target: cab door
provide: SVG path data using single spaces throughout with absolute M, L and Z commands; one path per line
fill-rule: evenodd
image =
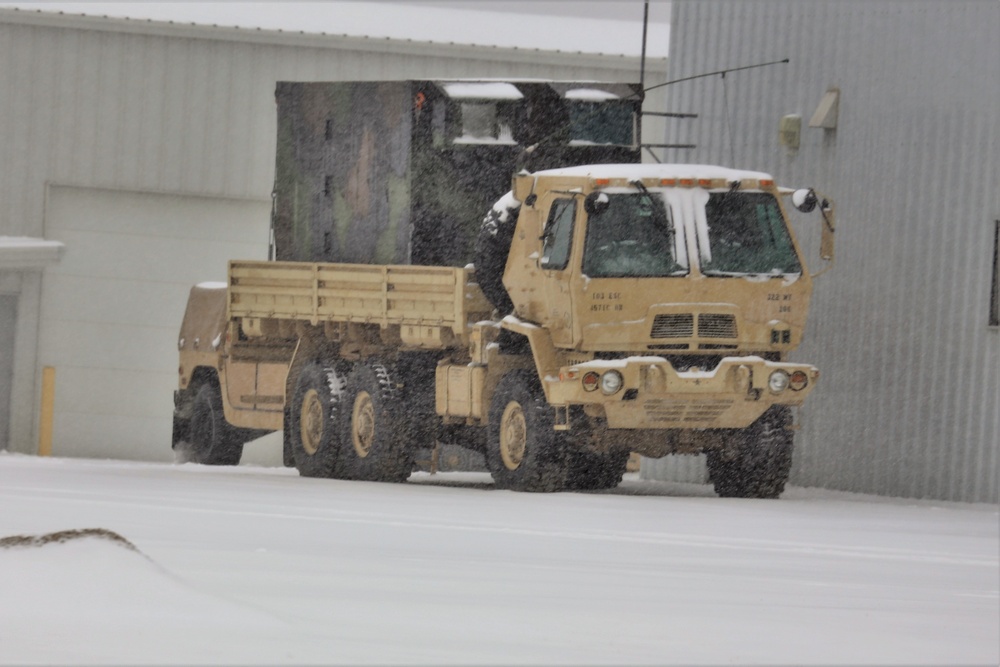
M 541 251 L 537 262 L 542 276 L 541 290 L 546 308 L 544 320 L 550 329 L 554 344 L 559 345 L 572 345 L 572 323 L 573 303 L 570 276 L 572 268 L 573 239 L 580 208 L 580 198 L 571 194 L 552 194 L 546 198 L 547 212 L 541 236 Z

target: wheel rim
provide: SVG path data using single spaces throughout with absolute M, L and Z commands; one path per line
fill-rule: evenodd
M 527 426 L 523 410 L 520 404 L 512 400 L 505 408 L 501 418 L 500 429 L 499 447 L 502 460 L 507 470 L 516 470 L 522 463 L 526 450 Z
M 310 389 L 304 394 L 300 414 L 300 428 L 302 445 L 307 454 L 314 455 L 319 449 L 323 434 L 323 406 L 318 392 L 314 389 Z
M 366 458 L 371 451 L 374 439 L 375 429 L 375 411 L 371 396 L 366 391 L 360 391 L 355 400 L 352 413 L 352 440 L 355 451 L 360 458 Z

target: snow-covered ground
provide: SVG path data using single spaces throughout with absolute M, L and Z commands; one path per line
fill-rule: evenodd
M 1000 662 L 1000 574 L 997 506 L 902 500 L 793 488 L 778 502 L 717 499 L 707 487 L 627 479 L 615 492 L 538 495 L 497 491 L 483 473 L 417 474 L 404 486 L 299 478 L 293 470 L 245 465 L 237 468 L 40 458 L 0 453 L 0 538 L 93 527 L 115 531 L 138 549 L 95 537 L 43 545 L 0 548 L 0 663 L 453 664 L 992 664 Z

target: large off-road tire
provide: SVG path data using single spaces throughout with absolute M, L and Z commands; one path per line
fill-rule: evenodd
M 773 406 L 751 426 L 733 433 L 730 440 L 724 448 L 707 452 L 707 462 L 710 478 L 718 495 L 724 497 L 774 499 L 780 496 L 788 479 L 792 462 L 793 432 L 786 427 L 792 423 L 791 410 L 786 406 Z
M 203 383 L 196 389 L 191 409 L 191 415 L 188 425 L 186 439 L 176 443 L 175 450 L 178 461 L 199 463 L 210 465 L 237 465 L 242 455 L 243 447 L 239 431 L 228 424 L 224 418 L 220 387 L 214 382 L 208 381 Z
M 347 380 L 343 399 L 344 417 L 341 421 L 341 463 L 346 478 L 371 481 L 404 482 L 412 472 L 415 449 L 407 438 L 405 406 L 401 404 L 399 388 L 387 368 L 378 362 L 356 363 Z
M 307 477 L 340 477 L 338 463 L 340 449 L 339 422 L 343 420 L 340 415 L 343 380 L 334 368 L 313 361 L 302 369 L 297 380 L 285 423 L 285 435 L 295 466 L 301 475 Z
M 513 371 L 503 377 L 495 390 L 490 408 L 486 459 L 488 468 L 498 488 L 534 492 L 554 492 L 564 490 L 567 480 L 567 452 L 562 435 L 553 429 L 553 411 L 546 402 L 534 373 L 526 371 Z
M 598 490 L 615 488 L 621 482 L 628 463 L 629 455 L 628 450 L 622 451 L 616 450 L 602 453 L 585 451 L 574 451 L 569 454 L 567 488 L 574 490 Z

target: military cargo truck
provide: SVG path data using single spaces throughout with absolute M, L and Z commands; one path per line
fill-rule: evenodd
M 675 453 L 706 453 L 712 482 L 720 496 L 775 498 L 782 492 L 790 470 L 794 429 L 791 408 L 802 404 L 817 384 L 817 368 L 787 359 L 804 335 L 812 285 L 801 248 L 788 223 L 787 199 L 802 211 L 819 208 L 822 230 L 821 256 L 832 261 L 833 203 L 810 190 L 779 189 L 768 174 L 710 166 L 614 164 L 521 172 L 483 218 L 476 243 L 478 265 L 458 267 L 292 261 L 231 261 L 227 288 L 195 286 L 180 334 L 179 388 L 175 396 L 174 447 L 184 460 L 233 463 L 248 435 L 283 430 L 286 462 L 306 476 L 399 482 L 411 474 L 415 451 L 437 440 L 482 452 L 498 487 L 526 491 L 611 488 L 620 482 L 630 451 L 654 458 Z M 213 312 L 211 325 L 194 310 Z

